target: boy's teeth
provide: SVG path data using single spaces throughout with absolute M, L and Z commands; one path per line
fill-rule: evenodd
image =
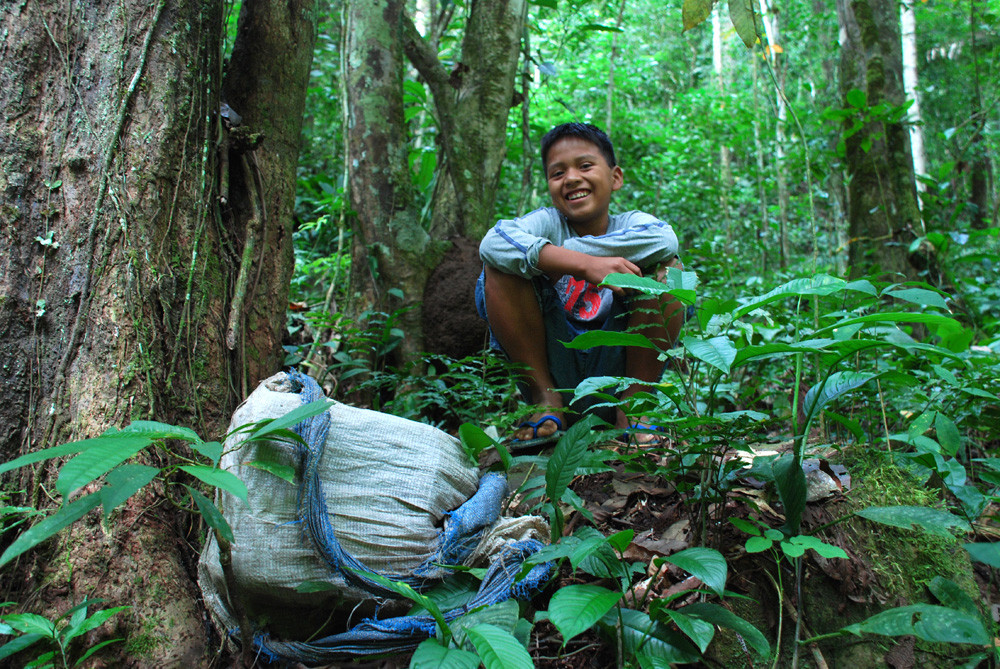
M 585 192 L 580 192 L 569 195 L 567 199 L 570 200 L 574 200 L 579 199 L 587 195 L 589 193 Z

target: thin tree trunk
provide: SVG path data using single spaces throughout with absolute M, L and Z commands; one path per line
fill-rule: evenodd
M 924 140 L 918 83 L 918 65 L 916 35 L 916 16 L 913 4 L 907 4 L 915 0 L 900 2 L 900 17 L 903 83 L 906 98 L 913 101 L 907 113 L 907 120 L 913 158 L 914 173 L 918 176 L 927 176 L 927 159 Z M 915 184 L 919 196 L 925 189 L 925 184 L 918 179 Z M 921 220 L 922 232 L 926 233 Z
M 727 249 L 731 249 L 734 239 L 733 225 L 729 205 L 729 194 L 734 184 L 731 167 L 731 160 L 729 148 L 727 143 L 728 137 L 724 136 L 721 140 L 719 148 L 720 180 L 719 189 L 720 205 L 726 225 L 726 233 Z M 724 73 L 725 69 L 720 12 L 722 7 L 716 6 L 711 15 L 713 32 L 713 68 L 716 86 L 721 101 L 725 91 Z
M 765 170 L 764 149 L 761 130 L 759 96 L 758 67 L 756 58 L 752 61 L 753 91 L 753 104 L 754 108 L 753 125 L 754 141 L 757 167 L 756 176 L 758 191 L 759 218 L 758 225 L 758 242 L 761 251 L 760 270 L 762 274 L 766 273 L 769 267 L 769 258 L 768 253 L 770 234 L 770 224 L 766 190 L 765 185 Z
M 622 0 L 618 12 L 615 25 L 616 31 L 612 35 L 612 42 L 608 68 L 608 79 L 606 97 L 605 122 L 604 130 L 609 136 L 613 137 L 612 131 L 613 127 L 613 105 L 614 85 L 615 63 L 618 53 L 618 32 L 621 28 L 625 6 L 625 0 Z
M 775 97 L 777 113 L 775 127 L 775 171 L 778 194 L 779 218 L 779 264 L 781 268 L 787 267 L 790 253 L 788 237 L 789 217 L 789 197 L 786 157 L 786 128 L 788 112 L 783 92 L 784 86 L 784 62 L 780 40 L 780 25 L 777 11 L 772 9 L 766 0 L 760 0 L 761 16 L 768 42 L 768 48 L 766 52 L 771 63 L 776 85 Z

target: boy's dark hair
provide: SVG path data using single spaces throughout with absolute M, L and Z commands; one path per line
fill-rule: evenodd
M 547 161 L 550 148 L 557 141 L 565 137 L 576 137 L 594 144 L 598 147 L 610 167 L 616 167 L 616 161 L 613 146 L 609 138 L 604 131 L 591 124 L 573 122 L 556 126 L 544 135 L 541 141 L 541 151 L 543 167 L 543 171 L 547 169 Z

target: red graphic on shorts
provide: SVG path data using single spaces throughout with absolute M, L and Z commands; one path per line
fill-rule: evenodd
M 597 287 L 584 280 L 580 280 L 570 277 L 567 283 L 566 289 L 565 310 L 569 313 L 573 314 L 578 301 L 582 300 L 582 304 L 576 312 L 577 319 L 586 320 L 592 319 L 597 315 L 601 305 L 601 298 Z

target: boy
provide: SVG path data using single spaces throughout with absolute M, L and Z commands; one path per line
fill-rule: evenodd
M 655 350 L 636 347 L 599 347 L 578 352 L 561 345 L 589 328 L 623 331 L 634 326 L 663 349 L 676 341 L 682 318 L 681 303 L 670 297 L 628 300 L 621 288 L 597 287 L 609 273 L 624 273 L 642 276 L 649 272 L 662 279 L 668 266 L 680 266 L 677 256 L 678 242 L 669 224 L 638 211 L 609 215 L 610 195 L 623 185 L 623 171 L 616 163 L 611 142 L 604 132 L 590 124 L 572 123 L 556 126 L 542 138 L 542 162 L 553 207 L 539 209 L 515 220 L 501 220 L 485 235 L 479 250 L 485 267 L 477 286 L 477 309 L 488 322 L 495 341 L 513 362 L 523 363 L 529 402 L 550 408 L 521 424 L 512 437 L 521 443 L 549 441 L 563 429 L 563 396 L 555 388 L 573 388 L 585 378 L 602 375 L 633 377 L 641 381 L 621 393 L 624 399 L 660 380 L 663 368 Z M 615 426 L 624 429 L 630 427 L 622 410 L 616 411 Z

